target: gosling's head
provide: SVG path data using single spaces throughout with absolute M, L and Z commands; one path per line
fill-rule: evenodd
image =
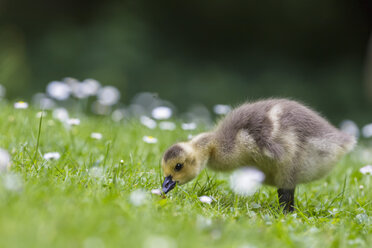
M 162 188 L 165 194 L 174 188 L 177 183 L 181 185 L 190 181 L 198 175 L 202 169 L 202 165 L 198 158 L 197 153 L 194 148 L 190 144 L 186 143 L 179 143 L 170 147 L 164 154 L 162 161 L 162 167 L 165 179 Z

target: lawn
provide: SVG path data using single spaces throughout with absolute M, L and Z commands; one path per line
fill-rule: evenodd
M 80 119 L 81 124 L 68 128 L 49 113 L 41 119 L 35 109 L 14 109 L 12 105 L 1 103 L 0 121 L 0 147 L 8 151 L 11 157 L 11 167 L 0 173 L 0 247 L 159 247 L 164 248 L 203 247 L 368 247 L 372 242 L 372 203 L 371 176 L 362 174 L 359 169 L 372 161 L 372 147 L 359 145 L 354 152 L 344 158 L 326 178 L 297 188 L 296 195 L 297 210 L 292 214 L 283 215 L 278 209 L 276 189 L 268 186 L 261 187 L 257 193 L 249 197 L 235 196 L 229 186 L 229 175 L 206 170 L 195 181 L 174 190 L 165 198 L 152 194 L 150 190 L 160 188 L 163 178 L 160 166 L 161 157 L 166 148 L 174 142 L 187 139 L 188 135 L 202 132 L 202 127 L 192 131 L 182 130 L 178 121 L 176 131 L 149 129 L 136 120 L 114 122 L 108 117 L 89 117 L 78 113 L 70 115 Z M 51 152 L 58 152 L 61 158 L 45 160 L 44 155 Z M 201 202 L 198 197 L 204 195 L 214 198 L 211 204 Z M 158 143 L 147 143 L 142 140 L 145 135 L 157 138 Z M 93 132 L 102 133 L 102 140 L 90 137 Z

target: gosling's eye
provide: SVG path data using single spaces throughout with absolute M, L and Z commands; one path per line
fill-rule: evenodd
M 175 167 L 175 171 L 179 171 L 183 168 L 183 164 L 179 163 L 177 163 Z

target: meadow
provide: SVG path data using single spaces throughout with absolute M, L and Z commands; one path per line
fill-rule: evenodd
M 266 247 L 368 247 L 372 242 L 372 206 L 371 175 L 361 173 L 359 169 L 372 162 L 372 147 L 366 142 L 360 142 L 357 148 L 336 165 L 333 171 L 324 179 L 298 187 L 295 196 L 297 207 L 296 212 L 284 215 L 279 209 L 276 188 L 263 185 L 253 196 L 245 197 L 235 195 L 229 187 L 229 175 L 206 170 L 193 182 L 175 189 L 162 199 L 153 189 L 159 189 L 163 180 L 160 164 L 162 154 L 168 146 L 203 131 L 203 126 L 193 130 L 183 130 L 179 121 L 173 120 L 177 127 L 173 130 L 149 129 L 136 119 L 115 122 L 108 117 L 87 116 L 78 112 L 69 115 L 80 120 L 68 125 L 54 118 L 50 110 L 41 118 L 40 109 L 15 109 L 10 103 L 1 102 L 0 107 L 0 147 L 10 154 L 10 165 L 0 173 L 0 247 L 7 247 L 158 247 L 166 248 L 199 247 L 232 247 L 243 248 Z M 210 196 L 213 200 L 210 204 L 200 201 L 199 196 Z

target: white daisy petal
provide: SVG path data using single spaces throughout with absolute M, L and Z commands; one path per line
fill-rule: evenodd
M 47 86 L 46 92 L 47 92 L 49 96 L 57 100 L 61 101 L 65 100 L 69 98 L 71 93 L 71 89 L 69 85 L 63 82 L 55 81 L 51 81 Z
M 102 88 L 98 91 L 98 93 L 97 97 L 99 103 L 105 106 L 111 106 L 116 104 L 120 99 L 120 94 L 119 90 L 115 87 L 111 86 L 106 86 Z
M 207 196 L 202 196 L 198 197 L 199 199 L 202 203 L 211 204 L 213 200 L 211 197 Z
M 55 109 L 54 109 L 52 114 L 53 116 L 53 118 L 57 119 L 62 122 L 64 122 L 68 120 L 69 119 L 69 115 L 68 111 L 64 108 L 57 108 Z
M 139 189 L 140 190 L 136 190 L 132 192 L 131 192 L 129 201 L 135 206 L 140 206 L 146 203 L 148 199 L 148 197 L 147 193 L 143 190 Z
M 100 83 L 97 80 L 93 79 L 86 79 L 82 82 L 83 88 L 83 92 L 84 90 L 85 94 L 89 96 L 93 96 L 97 94 L 101 87 Z
M 156 128 L 157 124 L 154 120 L 146 116 L 141 116 L 140 118 L 140 122 L 145 126 L 150 129 L 152 129 Z
M 0 148 L 0 172 L 5 171 L 8 167 L 10 163 L 10 156 L 7 150 L 3 149 Z
M 151 144 L 157 143 L 159 141 L 157 139 L 151 136 L 144 136 L 143 139 L 144 142 Z
M 75 97 L 79 99 L 83 99 L 89 97 L 88 91 L 87 93 L 86 91 L 83 83 L 77 82 L 79 83 L 74 84 L 72 87 L 72 92 Z
M 362 133 L 365 138 L 369 138 L 372 137 L 372 123 L 370 124 L 365 125 L 362 129 Z
M 76 126 L 80 125 L 80 120 L 76 118 L 71 118 L 67 120 L 66 123 L 67 124 L 71 126 Z
M 19 109 L 27 109 L 29 105 L 28 104 L 27 102 L 19 101 L 14 104 L 14 108 Z
M 244 196 L 248 196 L 254 194 L 257 189 L 259 188 L 265 177 L 263 173 L 260 171 L 254 168 L 248 167 L 244 167 L 233 172 L 233 173 L 230 178 L 230 186 L 233 191 L 237 194 Z
M 193 122 L 189 123 L 183 123 L 181 126 L 183 130 L 193 130 L 197 128 L 197 124 Z
M 37 112 L 36 117 L 37 118 L 41 118 L 41 117 L 45 118 L 47 116 L 47 112 L 43 111 L 39 111 L 41 112 Z
M 101 135 L 103 134 L 95 132 L 90 134 L 92 135 L 90 137 L 93 139 L 101 140 L 103 136 Z
M 151 192 L 152 194 L 161 195 L 162 195 L 162 190 L 160 189 L 152 189 Z
M 89 97 L 90 95 L 88 91 L 87 93 L 87 88 L 85 83 L 79 82 L 77 79 L 68 77 L 70 78 L 64 78 L 64 83 L 70 87 L 70 90 L 73 96 L 79 99 L 83 99 Z
M 372 175 L 372 165 L 367 165 L 365 166 L 361 168 L 360 167 L 360 172 L 363 174 L 368 175 L 366 174 Z
M 164 106 L 160 106 L 158 107 L 157 107 L 152 110 L 152 114 L 153 118 L 160 120 L 169 119 L 172 115 L 172 109 L 168 107 Z
M 60 154 L 57 152 L 52 152 L 48 153 L 45 153 L 43 157 L 45 158 L 43 159 L 50 160 L 58 160 L 60 158 Z
M 172 122 L 164 121 L 159 123 L 159 128 L 163 130 L 169 130 L 171 131 L 175 129 L 176 128 L 176 124 Z

